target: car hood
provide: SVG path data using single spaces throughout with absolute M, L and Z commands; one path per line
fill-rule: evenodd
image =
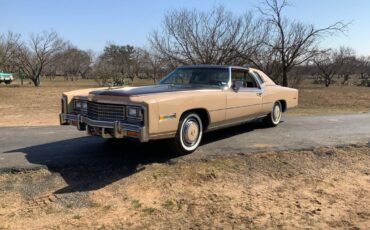
M 189 91 L 193 90 L 210 89 L 216 89 L 214 88 L 207 88 L 200 86 L 193 86 L 185 85 L 187 86 L 161 85 L 153 85 L 149 86 L 133 87 L 115 88 L 101 89 L 90 92 L 91 95 L 104 96 L 102 95 L 111 96 L 136 96 L 152 94 L 165 93 L 172 92 Z

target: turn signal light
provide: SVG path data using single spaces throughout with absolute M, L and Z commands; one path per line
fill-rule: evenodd
M 127 131 L 127 136 L 135 137 L 139 137 L 140 136 L 139 132 L 129 131 Z

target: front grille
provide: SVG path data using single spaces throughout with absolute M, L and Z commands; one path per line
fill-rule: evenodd
M 113 121 L 111 122 L 117 121 L 121 121 L 119 122 L 125 121 L 125 107 L 124 105 L 112 104 L 100 103 L 89 101 L 88 100 L 87 109 L 87 114 L 88 118 L 95 120 L 104 121 Z

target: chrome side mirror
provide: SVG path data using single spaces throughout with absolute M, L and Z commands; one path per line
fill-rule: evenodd
M 236 92 L 240 91 L 239 90 L 243 85 L 243 81 L 237 80 L 234 82 L 233 90 Z

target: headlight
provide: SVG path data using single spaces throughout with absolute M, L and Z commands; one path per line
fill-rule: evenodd
M 140 107 L 134 106 L 127 106 L 127 117 L 130 118 L 137 119 L 141 120 L 142 118 L 142 109 Z
M 82 102 L 82 110 L 87 110 L 87 102 L 85 101 L 86 102 Z
M 82 106 L 82 105 L 81 101 L 75 101 L 75 109 L 76 109 L 80 110 Z
M 87 101 L 81 100 L 74 100 L 74 108 L 75 112 L 86 113 L 87 111 Z

